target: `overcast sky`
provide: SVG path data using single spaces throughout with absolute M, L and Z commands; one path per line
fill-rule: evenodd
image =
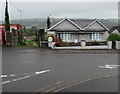
M 18 9 L 22 11 L 22 17 L 23 19 L 36 18 L 45 18 L 49 15 L 51 15 L 51 17 L 59 17 L 78 18 L 117 18 L 118 16 L 118 3 L 116 2 L 9 2 L 9 9 L 10 19 L 20 19 L 20 11 L 19 13 Z M 0 17 L 0 21 L 2 19 L 4 19 L 4 14 L 5 2 L 4 2 L 1 4 L 0 11 L 2 14 Z

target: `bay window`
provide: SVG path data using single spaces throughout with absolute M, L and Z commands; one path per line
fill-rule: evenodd
M 71 34 L 69 33 L 60 33 L 60 39 L 65 42 L 67 42 L 71 40 Z
M 101 40 L 101 34 L 99 33 L 93 33 L 91 34 L 90 35 L 90 39 L 93 40 Z

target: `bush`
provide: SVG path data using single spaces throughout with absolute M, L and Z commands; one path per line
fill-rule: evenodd
M 114 41 L 120 41 L 120 34 L 113 33 L 111 34 L 110 35 L 108 38 L 109 41 L 112 41 L 112 48 L 115 48 L 116 42 Z
M 48 37 L 51 36 L 49 34 L 45 34 L 44 38 L 47 42 L 48 41 Z
M 110 35 L 107 40 L 112 41 L 120 41 L 120 35 L 115 33 L 114 33 L 110 34 Z
M 55 36 L 57 35 L 46 35 L 46 38 L 51 37 L 53 38 L 53 42 L 55 42 L 55 46 L 57 47 L 61 46 L 62 40 L 59 38 Z
M 34 46 L 38 46 L 36 42 L 31 40 L 25 40 L 25 42 L 26 46 L 30 46 L 28 47 Z
M 35 35 L 32 39 L 32 41 L 38 41 Z

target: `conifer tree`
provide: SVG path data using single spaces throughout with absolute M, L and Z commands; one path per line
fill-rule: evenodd
M 51 23 L 50 16 L 48 16 L 47 19 L 47 28 L 48 30 L 51 26 Z
M 12 42 L 11 38 L 10 33 L 10 26 L 9 17 L 8 8 L 8 4 L 7 0 L 6 0 L 5 13 L 5 27 L 6 37 L 5 44 L 7 45 L 11 45 L 11 40 Z
M 6 0 L 6 4 L 5 11 L 5 31 L 10 31 L 10 26 L 9 17 L 8 8 L 8 4 L 7 0 Z

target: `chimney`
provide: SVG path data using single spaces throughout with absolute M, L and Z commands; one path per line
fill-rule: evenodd
M 50 14 L 47 18 L 47 28 L 48 30 L 51 26 Z

